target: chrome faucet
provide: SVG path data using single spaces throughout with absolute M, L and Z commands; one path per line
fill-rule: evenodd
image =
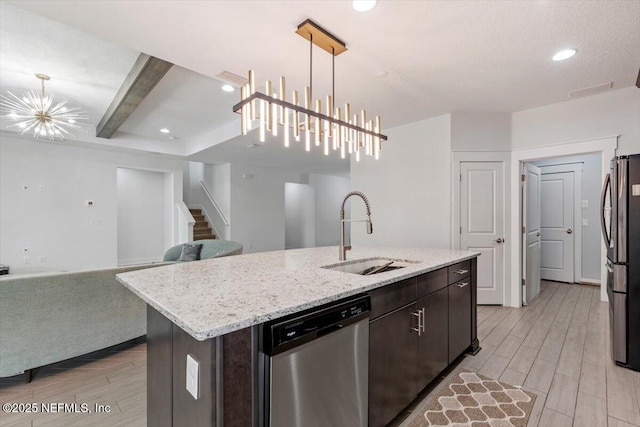
M 342 261 L 346 260 L 346 252 L 351 249 L 351 245 L 345 245 L 345 222 L 366 222 L 366 226 L 367 234 L 373 234 L 373 228 L 370 216 L 371 215 L 369 202 L 366 196 L 362 192 L 356 191 L 352 191 L 347 194 L 343 200 L 340 210 L 340 238 L 339 259 Z M 367 220 L 344 220 L 345 212 L 344 210 L 347 199 L 352 196 L 359 196 L 364 201 L 366 208 Z

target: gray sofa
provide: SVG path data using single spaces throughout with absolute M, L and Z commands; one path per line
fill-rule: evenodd
M 146 334 L 146 306 L 144 302 L 116 281 L 115 274 L 163 265 L 159 263 L 88 271 L 27 275 L 12 275 L 0 276 L 0 377 L 4 377 L 115 345 Z
M 169 264 L 178 259 L 183 245 L 177 245 L 165 252 L 164 263 L 148 264 L 89 271 L 0 275 L 0 377 L 12 376 L 26 371 L 28 381 L 32 369 L 109 347 L 142 336 L 146 334 L 146 304 L 117 281 L 115 276 L 121 273 Z M 203 240 L 194 242 L 203 244 L 201 259 L 229 256 L 242 253 L 243 246 L 235 242 L 222 240 Z

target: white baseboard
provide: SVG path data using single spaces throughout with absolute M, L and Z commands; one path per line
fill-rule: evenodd
M 147 257 L 127 259 L 119 259 L 118 262 L 118 266 L 125 266 L 143 264 L 158 262 L 162 262 L 162 256 L 158 257 Z
M 591 285 L 600 286 L 601 284 L 600 280 L 584 278 L 581 278 L 579 282 L 580 284 L 584 284 Z

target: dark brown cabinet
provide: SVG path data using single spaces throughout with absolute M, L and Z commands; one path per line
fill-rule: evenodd
M 421 389 L 435 379 L 439 373 L 443 371 L 449 364 L 448 339 L 448 289 L 444 288 L 426 297 L 421 298 L 418 302 L 418 310 L 423 310 L 423 316 L 424 330 L 417 340 L 417 374 L 418 388 Z
M 412 330 L 417 324 L 417 317 L 412 314 L 417 312 L 415 303 L 373 320 L 370 324 L 369 335 L 370 344 L 369 365 L 369 427 L 381 427 L 386 425 L 414 399 L 417 393 L 416 357 L 417 333 Z
M 417 397 L 418 393 L 432 381 L 455 359 L 467 350 L 477 350 L 477 340 L 475 336 L 475 278 L 476 259 L 466 261 L 412 278 L 393 283 L 370 292 L 372 308 L 370 325 L 369 370 L 369 427 L 384 427 Z
M 449 326 L 448 331 L 449 351 L 448 362 L 450 363 L 454 360 L 468 348 L 470 347 L 472 341 L 471 324 L 471 280 L 468 278 L 448 287 L 448 308 Z

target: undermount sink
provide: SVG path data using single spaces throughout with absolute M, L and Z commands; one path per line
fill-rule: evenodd
M 412 264 L 418 263 L 420 261 L 415 261 L 378 257 L 376 258 L 370 258 L 366 259 L 349 261 L 334 265 L 324 266 L 321 268 L 337 271 L 361 275 L 371 275 L 398 269 L 406 267 Z

